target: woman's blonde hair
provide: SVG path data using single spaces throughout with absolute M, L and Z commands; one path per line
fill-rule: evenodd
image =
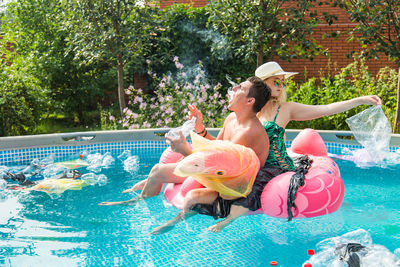
M 257 113 L 257 117 L 259 118 L 261 122 L 264 122 L 268 120 L 267 118 L 269 118 L 273 115 L 275 115 L 276 114 L 272 114 L 276 109 L 276 107 L 280 105 L 282 103 L 286 102 L 287 95 L 285 89 L 283 89 L 278 97 L 272 97 L 271 95 L 270 99 L 264 106 L 261 110 L 261 111 Z M 272 77 L 269 77 L 269 78 L 265 80 L 264 79 L 264 83 L 265 81 Z M 271 105 L 270 103 L 271 101 Z

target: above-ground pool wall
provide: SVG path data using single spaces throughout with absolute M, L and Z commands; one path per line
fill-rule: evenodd
M 5 137 L 0 137 L 0 165 L 19 164 L 29 164 L 30 161 L 35 158 L 41 159 L 53 154 L 56 160 L 67 160 L 77 156 L 84 151 L 104 153 L 111 151 L 115 153 L 121 153 L 125 150 L 138 150 L 159 155 L 167 146 L 164 141 L 164 134 L 170 129 L 164 128 L 157 129 L 131 130 L 107 131 L 81 132 L 27 136 Z M 339 154 L 342 147 L 355 148 L 361 147 L 359 143 L 355 141 L 350 131 L 318 131 L 325 142 L 329 150 L 333 153 Z M 287 137 L 286 143 L 289 148 L 292 141 L 301 130 L 295 130 L 289 129 L 286 132 Z M 392 135 L 391 144 L 392 151 L 400 147 L 400 135 Z M 207 129 L 212 136 L 217 136 L 220 129 Z

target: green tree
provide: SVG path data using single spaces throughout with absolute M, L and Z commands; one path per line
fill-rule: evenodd
M 85 113 L 89 110 L 97 109 L 97 100 L 100 96 L 104 88 L 108 88 L 113 83 L 108 71 L 108 67 L 100 64 L 82 65 L 74 61 L 75 50 L 68 50 L 67 41 L 71 34 L 65 24 L 71 16 L 60 1 L 42 0 L 20 0 L 11 2 L 7 6 L 6 14 L 3 18 L 2 29 L 7 38 L 11 37 L 16 52 L 20 55 L 35 60 L 34 73 L 30 71 L 40 82 L 43 90 L 47 90 L 53 104 L 48 107 L 47 113 L 60 112 L 72 117 L 78 116 L 80 122 L 85 123 Z
M 323 53 L 323 48 L 315 42 L 311 35 L 313 29 L 323 17 L 329 23 L 333 22 L 334 16 L 324 13 L 318 16 L 316 5 L 323 5 L 319 1 L 311 0 L 301 0 L 297 1 L 281 0 L 216 0 L 210 2 L 211 16 L 210 21 L 214 27 L 227 37 L 236 57 L 241 57 L 248 60 L 251 63 L 255 63 L 255 58 L 257 66 L 261 65 L 265 60 L 271 60 L 273 56 L 278 56 L 284 60 L 289 60 L 293 58 L 307 58 L 312 59 L 316 55 Z
M 0 59 L 0 136 L 18 135 L 25 134 L 32 134 L 44 111 L 47 110 L 49 103 L 47 96 L 47 91 L 43 89 L 41 82 L 35 77 L 36 69 L 36 62 L 34 58 L 22 56 L 17 53 L 12 49 L 7 49 L 8 46 L 13 43 L 9 35 L 4 35 L 0 41 L 0 53 L 2 56 Z
M 143 58 L 140 54 L 144 46 L 148 45 L 149 38 L 154 28 L 154 14 L 157 14 L 156 8 L 149 5 L 144 1 L 116 0 L 76 0 L 72 1 L 63 1 L 64 6 L 70 11 L 70 16 L 68 25 L 72 34 L 69 39 L 70 49 L 76 51 L 75 59 L 83 65 L 87 65 L 98 62 L 104 62 L 116 68 L 117 72 L 118 86 L 118 97 L 121 114 L 126 106 L 124 96 L 124 73 L 127 60 L 132 61 L 137 57 L 142 60 Z
M 338 0 L 334 3 L 345 9 L 350 16 L 350 19 L 357 24 L 350 33 L 351 35 L 349 39 L 357 39 L 362 44 L 363 50 L 361 56 L 368 58 L 379 58 L 379 53 L 383 53 L 391 59 L 396 62 L 399 67 L 398 75 L 397 96 L 396 113 L 394 127 L 395 132 L 400 132 L 400 17 L 400 1 L 396 0 Z

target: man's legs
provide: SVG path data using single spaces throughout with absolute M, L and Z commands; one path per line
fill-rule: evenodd
M 194 215 L 197 213 L 189 209 L 196 204 L 212 204 L 218 196 L 217 192 L 211 189 L 205 188 L 201 188 L 199 189 L 194 189 L 188 192 L 184 199 L 183 209 L 176 217 L 170 220 L 164 224 L 160 226 L 155 228 L 150 234 L 162 234 L 171 230 L 177 223 Z
M 167 164 L 156 164 L 150 172 L 148 177 L 145 181 L 144 186 L 142 181 L 135 185 L 132 189 L 138 184 L 138 187 L 143 186 L 141 195 L 126 201 L 110 202 L 103 202 L 98 205 L 118 205 L 132 203 L 136 202 L 141 199 L 146 198 L 152 197 L 158 195 L 161 191 L 163 183 L 182 183 L 187 177 L 183 177 L 177 176 L 173 173 L 177 164 L 178 163 L 171 163 Z M 126 190 L 122 192 L 131 192 Z
M 237 218 L 249 212 L 249 209 L 242 207 L 243 206 L 232 205 L 231 208 L 229 215 L 223 220 L 209 227 L 208 230 L 214 232 L 221 232 L 224 227 L 226 227 L 226 226 Z

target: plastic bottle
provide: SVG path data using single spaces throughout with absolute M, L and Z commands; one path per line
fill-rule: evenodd
M 182 134 L 186 137 L 188 137 L 191 131 L 194 130 L 196 121 L 196 119 L 197 118 L 193 117 L 191 119 L 185 122 L 182 126 L 175 128 L 171 129 L 167 134 L 168 136 L 173 138 L 175 139 L 179 138 L 179 131 L 182 131 Z

